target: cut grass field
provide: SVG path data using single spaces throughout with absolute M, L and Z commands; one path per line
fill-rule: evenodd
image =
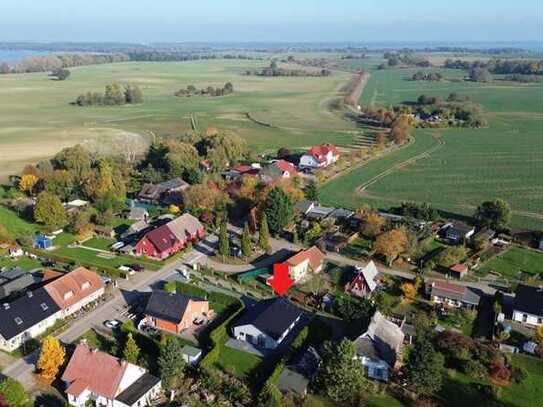
M 246 70 L 265 66 L 268 61 L 224 60 L 147 63 L 120 63 L 72 68 L 70 78 L 65 81 L 52 81 L 46 73 L 0 75 L 0 147 L 3 153 L 0 159 L 0 178 L 21 169 L 24 164 L 51 156 L 64 147 L 83 142 L 96 148 L 111 149 L 122 145 L 121 139 L 129 138 L 143 147 L 150 141 L 150 134 L 183 134 L 191 128 L 190 115 L 195 114 L 201 129 L 211 126 L 233 131 L 245 138 L 253 151 L 274 150 L 281 146 L 304 147 L 326 141 L 346 146 L 351 144 L 356 126 L 329 112 L 325 102 L 338 94 L 338 89 L 351 78 L 349 73 L 335 72 L 332 76 L 323 78 L 308 78 L 281 77 L 271 78 L 241 75 Z M 104 85 L 114 82 L 138 84 L 144 92 L 144 103 L 140 105 L 80 107 L 69 105 L 80 93 L 90 91 L 103 92 Z M 234 94 L 223 97 L 202 97 L 180 98 L 173 95 L 174 91 L 192 84 L 199 88 L 210 86 L 218 87 L 229 81 L 234 84 Z M 246 113 L 271 126 L 263 126 L 250 120 Z
M 500 82 L 476 83 L 461 81 L 463 71 L 439 69 L 446 78 L 455 80 L 436 83 L 409 81 L 415 69 L 377 71 L 373 72 L 361 99 L 363 104 L 395 104 L 415 100 L 419 95 L 424 94 L 445 98 L 452 92 L 467 96 L 483 106 L 489 127 L 482 129 L 417 130 L 415 143 L 392 153 L 384 159 L 373 161 L 353 171 L 326 184 L 322 189 L 322 199 L 327 204 L 339 204 L 350 207 L 356 207 L 366 203 L 376 206 L 387 207 L 406 200 L 431 203 L 437 208 L 463 215 L 471 215 L 479 203 L 487 199 L 502 198 L 510 203 L 514 211 L 514 226 L 535 228 L 543 226 L 543 180 L 540 175 L 543 171 L 543 140 L 541 136 L 543 128 L 543 83 L 525 85 Z M 367 188 L 364 194 L 358 194 L 355 188 L 386 170 L 428 150 L 437 142 L 438 135 L 444 145 L 416 162 L 396 169 Z
M 479 270 L 480 274 L 485 275 L 490 272 L 494 272 L 499 274 L 506 278 L 511 279 L 519 278 L 523 274 L 532 276 L 539 275 L 543 275 L 543 254 L 542 252 L 520 247 L 511 247 L 510 249 L 486 262 Z
M 18 216 L 15 212 L 0 205 L 0 224 L 4 226 L 13 237 L 17 237 L 23 235 L 31 235 L 38 231 L 38 225 L 28 222 Z

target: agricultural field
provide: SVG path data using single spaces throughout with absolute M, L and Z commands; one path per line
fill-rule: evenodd
M 432 203 L 436 207 L 456 214 L 471 215 L 481 201 L 500 197 L 509 202 L 514 211 L 514 225 L 521 227 L 543 227 L 543 181 L 540 175 L 543 171 L 543 102 L 543 83 L 520 84 L 495 81 L 488 83 L 463 82 L 463 70 L 432 69 L 444 74 L 445 80 L 441 82 L 422 82 L 409 80 L 418 69 L 399 69 L 392 70 L 374 71 L 361 98 L 363 104 L 396 104 L 414 100 L 422 94 L 445 98 L 452 92 L 467 96 L 483 106 L 489 127 L 481 129 L 452 129 L 416 130 L 414 143 L 404 146 L 383 159 L 373 161 L 325 185 L 321 191 L 324 203 L 356 207 L 365 203 L 385 207 L 407 200 Z M 370 181 L 362 193 L 356 188 Z
M 349 72 L 335 72 L 329 77 L 282 77 L 270 78 L 241 75 L 244 71 L 269 65 L 269 61 L 227 60 L 205 60 L 207 61 L 144 63 L 122 63 L 72 68 L 70 79 L 63 81 L 53 80 L 45 73 L 0 75 L 0 151 L 0 180 L 19 170 L 28 162 L 34 162 L 53 155 L 64 147 L 83 142 L 96 151 L 111 150 L 130 144 L 132 149 L 143 149 L 155 134 L 183 134 L 191 129 L 191 114 L 200 129 L 212 126 L 234 132 L 245 138 L 254 152 L 274 151 L 280 146 L 303 147 L 326 141 L 345 146 L 352 144 L 355 125 L 328 111 L 328 102 L 339 94 L 339 88 L 351 78 Z M 144 103 L 139 105 L 81 107 L 70 105 L 78 95 L 89 91 L 103 92 L 105 85 L 113 82 L 138 84 L 144 93 Z M 229 80 L 234 86 L 234 94 L 221 97 L 174 97 L 174 92 L 191 84 L 199 88 L 210 86 L 221 87 Z
M 485 275 L 491 272 L 497 273 L 508 279 L 513 279 L 518 278 L 524 275 L 532 276 L 543 275 L 543 253 L 538 251 L 520 247 L 513 247 L 482 265 L 479 273 Z

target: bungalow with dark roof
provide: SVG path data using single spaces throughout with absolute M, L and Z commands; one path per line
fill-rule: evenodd
M 249 306 L 238 320 L 234 322 L 232 329 L 234 337 L 238 340 L 246 342 L 258 348 L 273 350 L 279 346 L 300 320 L 304 312 L 292 304 L 287 299 L 280 297 L 270 299 L 261 301 Z
M 85 344 L 80 344 L 76 348 L 62 376 L 62 381 L 65 383 L 69 406 L 85 407 L 90 402 L 97 406 L 128 407 L 136 406 L 141 407 L 151 405 L 152 401 L 157 398 L 161 390 L 161 383 L 160 379 L 150 374 L 143 368 L 100 351 L 91 349 Z
M 462 222 L 454 222 L 447 225 L 444 229 L 444 237 L 451 242 L 456 244 L 460 244 L 465 242 L 473 236 L 475 232 L 475 228 L 472 226 Z
M 432 302 L 446 306 L 460 308 L 460 307 L 473 309 L 478 307 L 482 294 L 481 290 L 471 287 L 452 283 L 445 281 L 437 280 L 429 283 L 426 287 L 426 291 Z
M 327 143 L 325 144 L 318 145 L 310 148 L 307 153 L 301 156 L 299 164 L 300 168 L 323 168 L 328 166 L 336 162 L 339 158 L 340 154 L 336 146 L 332 144 Z
M 202 319 L 206 319 L 211 316 L 212 312 L 209 307 L 209 302 L 204 299 L 173 293 L 169 293 L 161 290 L 157 290 L 152 292 L 151 296 L 147 304 L 141 324 L 147 326 L 157 329 L 177 334 L 186 329 L 192 327 L 195 320 Z
M 538 326 L 543 324 L 543 288 L 521 284 L 520 283 L 517 287 L 513 304 L 513 320 L 529 326 Z

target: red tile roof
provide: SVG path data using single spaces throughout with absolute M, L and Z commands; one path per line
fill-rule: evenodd
M 440 290 L 462 295 L 465 291 L 465 286 L 439 280 L 433 282 L 433 287 Z
M 291 176 L 292 175 L 295 175 L 297 172 L 295 166 L 291 163 L 284 160 L 279 160 L 275 162 L 275 166 L 284 172 L 289 172 Z
M 102 279 L 95 273 L 83 267 L 79 267 L 68 273 L 47 283 L 44 287 L 47 292 L 61 309 L 65 309 L 79 302 L 104 287 Z
M 321 144 L 323 145 L 313 146 L 310 150 L 309 148 L 308 154 L 313 156 L 316 160 L 322 162 L 326 161 L 326 155 L 330 152 L 332 152 L 334 156 L 338 156 L 340 154 L 339 153 L 336 146 L 332 144 Z
M 292 266 L 296 266 L 309 259 L 310 268 L 314 270 L 320 266 L 324 260 L 325 255 L 318 247 L 314 246 L 306 250 L 302 250 L 287 260 L 287 263 Z
M 87 345 L 79 344 L 74 352 L 61 379 L 69 384 L 67 393 L 76 396 L 80 394 L 83 390 L 88 389 L 94 393 L 110 399 L 115 397 L 121 380 L 127 367 L 128 363 L 103 352 L 89 349 Z
M 457 264 L 450 268 L 450 269 L 455 272 L 460 273 L 464 273 L 468 272 L 468 268 L 466 265 L 462 264 Z
M 163 225 L 146 234 L 146 238 L 154 245 L 159 252 L 163 252 L 168 250 L 172 248 L 178 241 L 178 240 L 174 233 L 170 229 L 167 225 Z

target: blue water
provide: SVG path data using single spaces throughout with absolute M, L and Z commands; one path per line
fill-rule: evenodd
M 45 56 L 51 54 L 51 52 L 45 51 L 18 50 L 0 50 L 0 62 L 16 62 L 21 60 L 27 57 L 34 56 Z

